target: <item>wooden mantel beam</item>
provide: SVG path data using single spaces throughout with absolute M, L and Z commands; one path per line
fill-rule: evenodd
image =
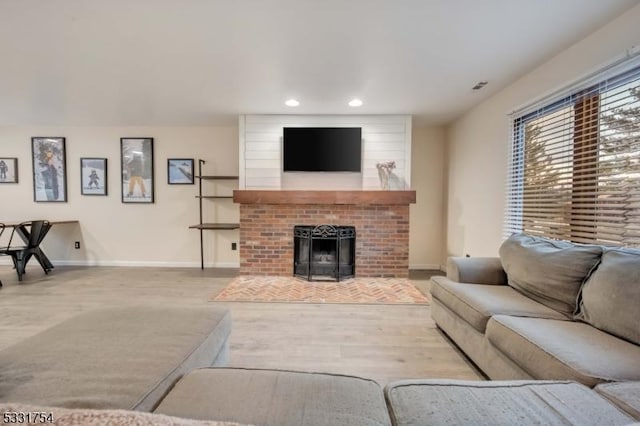
M 287 204 L 350 205 L 406 205 L 416 203 L 416 190 L 397 191 L 365 190 L 354 191 L 350 190 L 312 190 L 308 191 L 302 190 L 233 190 L 233 202 L 240 204 Z

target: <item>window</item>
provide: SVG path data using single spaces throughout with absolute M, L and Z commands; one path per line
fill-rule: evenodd
M 505 221 L 505 235 L 518 232 L 583 243 L 640 247 L 640 67 L 636 65 L 629 70 L 610 76 L 603 75 L 576 89 L 513 116 L 512 139 Z

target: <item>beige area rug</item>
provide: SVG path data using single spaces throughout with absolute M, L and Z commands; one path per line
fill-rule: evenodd
M 316 281 L 311 282 L 294 277 L 260 276 L 240 276 L 235 278 L 217 295 L 212 297 L 211 301 L 240 302 L 270 302 L 360 304 L 421 304 L 428 305 L 430 301 L 429 297 L 424 295 L 409 279 L 397 278 L 353 278 L 338 282 Z

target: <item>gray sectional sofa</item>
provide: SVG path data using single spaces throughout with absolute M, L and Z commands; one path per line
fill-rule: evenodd
M 0 416 L 16 413 L 43 413 L 59 425 L 221 425 L 309 426 L 468 425 L 625 425 L 629 425 L 640 419 L 638 408 L 628 404 L 628 394 L 640 391 L 640 382 L 624 384 L 611 384 L 605 396 L 579 383 L 563 381 L 509 381 L 407 380 L 390 383 L 383 389 L 374 381 L 353 376 L 274 370 L 226 368 L 195 369 L 181 378 L 162 400 L 152 413 L 121 409 L 97 410 L 26 405 L 22 403 L 0 403 Z
M 519 234 L 509 238 L 501 245 L 499 258 L 449 258 L 447 277 L 433 277 L 430 290 L 433 297 L 432 316 L 439 327 L 492 379 L 524 379 L 573 380 L 591 387 L 608 382 L 640 380 L 640 251 L 575 244 Z
M 358 425 L 366 426 L 448 424 L 474 425 L 481 424 L 503 425 L 526 424 L 624 425 L 640 420 L 640 382 L 604 383 L 593 389 L 573 381 L 508 380 L 491 382 L 423 379 L 392 382 L 384 388 L 374 381 L 360 377 L 323 373 L 222 367 L 227 361 L 231 323 L 229 310 L 219 307 L 185 308 L 162 308 L 130 307 L 105 309 L 83 313 L 0 352 L 0 417 L 6 423 L 48 423 L 54 420 L 56 425 L 232 425 L 245 424 L 283 426 Z M 434 288 L 442 281 L 442 293 L 436 299 L 438 314 L 460 312 L 457 318 L 443 324 L 452 335 L 491 326 L 494 316 L 487 318 L 481 311 L 504 309 L 496 316 L 556 322 L 594 327 L 571 320 L 567 315 L 524 296 L 512 293 L 507 285 L 465 284 L 435 279 Z M 467 259 L 465 263 L 453 261 L 450 276 L 465 280 L 472 276 L 482 281 L 502 281 L 504 274 L 492 260 Z M 502 364 L 509 366 L 508 372 L 527 372 L 529 359 L 520 362 L 509 358 L 512 354 L 489 342 L 481 350 L 490 350 L 502 358 L 495 362 L 483 352 L 477 359 L 496 369 Z M 450 295 L 446 299 L 452 308 L 445 307 L 442 298 L 447 286 L 475 289 L 455 303 Z M 619 377 L 634 369 L 623 363 L 621 367 L 610 367 Z M 592 322 L 602 321 L 595 310 L 587 309 L 582 312 Z M 590 292 L 585 286 L 583 308 L 589 308 Z M 469 308 L 474 301 L 485 300 L 484 308 Z M 486 341 L 485 332 L 472 335 Z M 611 321 L 598 327 L 612 327 Z M 578 369 L 575 377 L 586 374 Z M 544 341 L 545 327 L 539 337 Z M 504 318 L 500 324 L 511 324 Z M 454 321 L 465 321 L 464 327 Z

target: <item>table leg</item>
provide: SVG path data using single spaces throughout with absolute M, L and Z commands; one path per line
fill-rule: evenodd
M 37 253 L 35 257 L 38 261 L 45 272 L 47 273 L 54 268 L 54 266 L 41 248 L 38 246 L 35 251 Z M 30 235 L 30 230 L 25 226 L 19 226 L 16 231 L 20 237 L 27 246 L 29 245 Z M 43 240 L 49 232 L 51 225 L 50 225 L 44 232 Z M 24 265 L 26 268 L 26 262 L 28 262 L 28 258 Z

